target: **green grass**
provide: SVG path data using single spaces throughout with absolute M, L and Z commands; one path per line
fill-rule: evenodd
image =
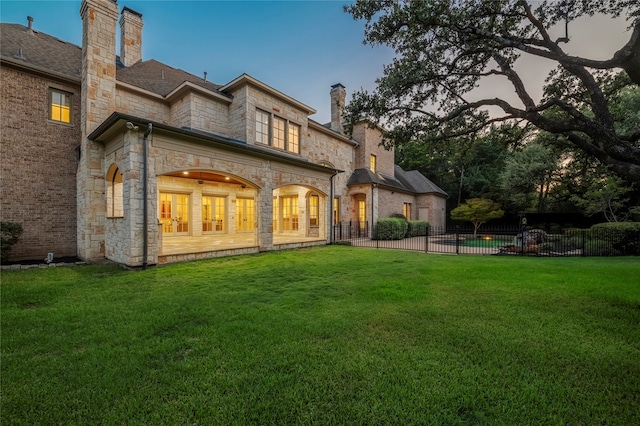
M 124 271 L 113 265 L 2 272 L 1 298 L 1 424 L 181 424 L 230 425 L 261 424 L 640 424 L 640 258 L 535 258 L 452 256 L 334 246 L 180 264 L 141 271 Z

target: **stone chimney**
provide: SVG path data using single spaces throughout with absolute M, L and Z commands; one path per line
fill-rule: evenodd
M 338 83 L 330 87 L 331 89 L 330 93 L 331 99 L 331 129 L 337 132 L 342 133 L 344 132 L 343 125 L 343 113 L 345 106 L 346 92 L 345 88 L 342 84 Z
M 96 260 L 104 257 L 105 225 L 105 191 L 104 146 L 88 139 L 88 135 L 107 119 L 115 110 L 116 88 L 116 41 L 117 21 L 119 13 L 117 2 L 113 0 L 83 0 L 80 9 L 83 26 L 82 35 L 82 84 L 80 100 L 81 106 L 81 120 L 80 124 L 82 136 L 77 174 L 77 211 L 83 213 L 78 215 L 77 236 L 78 256 L 85 260 Z
M 142 14 L 125 6 L 122 11 L 120 21 L 121 32 L 120 59 L 126 68 L 142 60 L 142 31 L 143 25 Z

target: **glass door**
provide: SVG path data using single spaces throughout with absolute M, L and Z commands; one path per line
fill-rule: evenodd
M 160 220 L 162 224 L 162 229 L 163 235 L 170 236 L 185 235 L 189 235 L 189 195 L 185 194 L 160 193 Z
M 255 227 L 254 225 L 255 219 L 255 208 L 254 199 L 237 198 L 236 201 L 236 232 L 246 232 L 253 231 Z

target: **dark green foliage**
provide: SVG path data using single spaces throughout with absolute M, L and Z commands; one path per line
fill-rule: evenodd
M 413 221 L 408 221 L 407 237 L 426 236 L 430 225 L 427 221 L 420 221 L 417 220 Z
M 613 231 L 626 232 L 633 231 L 640 232 L 640 222 L 610 222 L 608 223 L 602 223 L 594 225 L 589 229 L 596 230 L 604 230 Z
M 606 243 L 611 255 L 619 255 L 640 254 L 640 222 L 613 222 L 597 224 L 590 228 L 591 236 L 595 239 L 602 238 Z
M 567 2 L 563 1 L 480 1 L 476 0 L 382 1 L 357 0 L 344 8 L 356 19 L 365 21 L 365 42 L 374 45 L 384 45 L 394 49 L 394 59 L 383 71 L 374 90 L 356 92 L 347 109 L 348 122 L 354 123 L 364 118 L 375 123 L 384 123 L 390 130 L 383 136 L 386 146 L 413 140 L 447 143 L 458 138 L 473 138 L 497 122 L 525 123 L 561 137 L 553 141 L 560 146 L 571 145 L 574 149 L 594 158 L 627 181 L 640 183 L 640 135 L 635 118 L 616 123 L 620 115 L 626 116 L 640 101 L 637 97 L 632 97 L 618 109 L 610 103 L 615 102 L 606 86 L 606 80 L 622 73 L 621 83 L 633 90 L 640 84 L 640 2 L 627 0 Z M 558 38 L 556 31 L 558 23 L 567 24 L 597 14 L 626 19 L 630 29 L 628 43 L 602 60 L 571 55 L 561 46 L 569 41 L 571 34 Z M 536 56 L 557 66 L 546 80 L 542 99 L 535 95 L 520 73 L 521 56 Z M 468 172 L 477 190 L 483 191 L 484 182 L 491 183 L 494 175 L 487 169 Z M 494 88 L 491 95 L 484 98 L 467 95 L 487 83 Z M 498 81 L 503 82 L 506 90 L 500 90 Z M 515 102 L 510 95 L 514 92 L 518 96 Z
M 16 244 L 19 238 L 23 231 L 22 225 L 18 223 L 8 222 L 0 222 L 1 246 L 1 260 L 3 263 L 8 261 L 10 255 L 11 247 Z
M 619 223 L 604 223 L 595 225 L 588 229 L 569 228 L 564 230 L 564 235 L 550 235 L 549 244 L 555 244 L 557 248 L 561 247 L 565 250 L 583 250 L 584 255 L 589 256 L 610 256 L 633 255 L 640 255 L 640 222 L 623 222 Z
M 374 240 L 399 240 L 406 237 L 408 228 L 408 223 L 406 219 L 393 217 L 379 219 L 376 223 L 374 230 Z

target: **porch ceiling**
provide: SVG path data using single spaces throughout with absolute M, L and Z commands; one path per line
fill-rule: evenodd
M 200 180 L 210 182 L 220 182 L 224 183 L 242 185 L 246 183 L 227 175 L 203 171 L 192 171 L 186 170 L 172 173 L 169 173 L 163 176 L 168 176 L 191 179 L 196 180 Z

